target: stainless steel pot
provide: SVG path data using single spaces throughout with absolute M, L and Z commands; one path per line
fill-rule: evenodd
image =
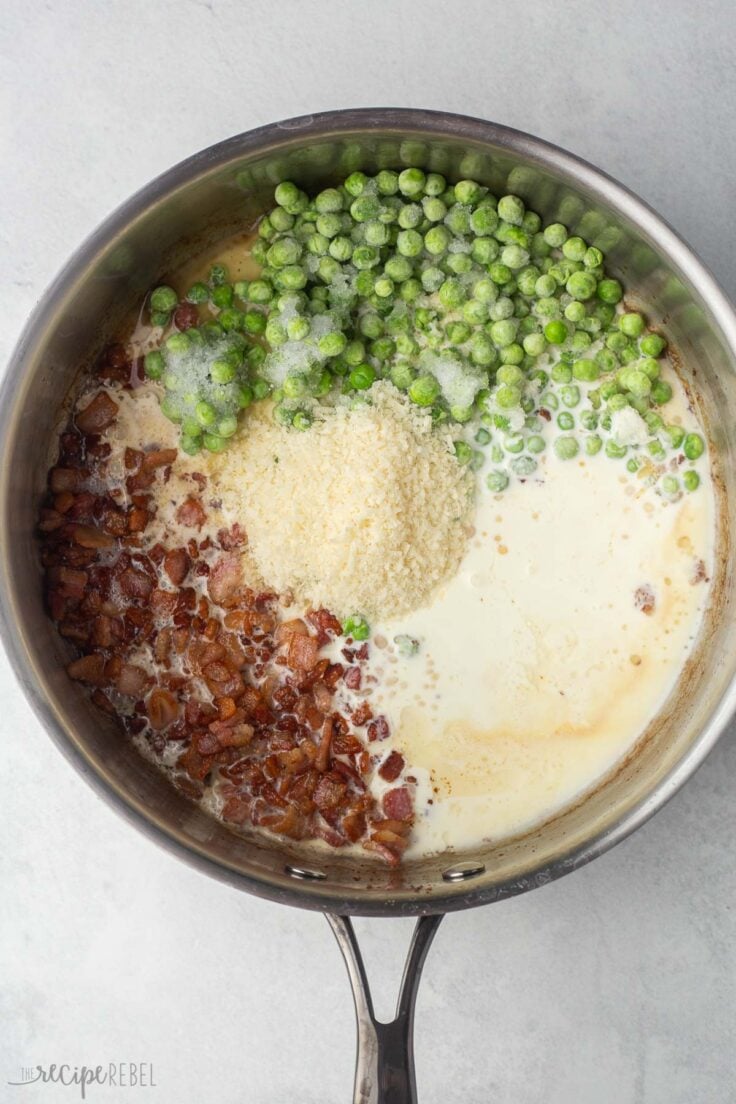
M 736 316 L 714 280 L 684 242 L 634 194 L 578 158 L 536 138 L 488 122 L 436 112 L 381 109 L 325 113 L 281 122 L 227 140 L 185 161 L 151 183 L 115 212 L 81 247 L 47 292 L 29 322 L 7 370 L 0 403 L 0 606 L 4 644 L 27 697 L 58 747 L 104 799 L 155 840 L 198 868 L 258 896 L 327 913 L 346 959 L 354 989 L 360 1034 L 355 1100 L 398 1104 L 415 1099 L 411 1044 L 413 1005 L 422 963 L 442 913 L 491 902 L 545 884 L 596 857 L 638 827 L 673 795 L 710 752 L 736 705 L 736 587 L 729 554 L 736 499 Z M 295 846 L 239 836 L 205 815 L 152 770 L 65 675 L 66 648 L 44 613 L 34 529 L 55 421 L 79 371 L 150 286 L 186 254 L 247 224 L 268 206 L 275 183 L 288 177 L 310 190 L 358 168 L 368 170 L 416 164 L 454 178 L 476 177 L 498 194 L 516 192 L 547 219 L 558 220 L 604 250 L 608 263 L 674 344 L 710 436 L 719 496 L 718 567 L 705 626 L 679 687 L 632 754 L 593 791 L 547 823 L 513 840 L 405 864 L 398 872 L 339 854 L 308 862 Z M 420 915 L 394 1024 L 376 1024 L 349 915 Z

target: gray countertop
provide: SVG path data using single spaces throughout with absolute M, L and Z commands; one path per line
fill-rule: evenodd
M 343 0 L 56 2 L 6 0 L 2 30 L 2 202 L 0 221 L 5 319 L 0 336 L 3 363 L 38 296 L 77 244 L 110 210 L 157 173 L 203 146 L 274 119 L 341 106 L 393 105 L 438 108 L 491 118 L 550 139 L 591 160 L 646 198 L 688 239 L 732 295 L 736 293 L 733 231 L 736 166 L 735 10 L 730 0 L 532 3 Z M 197 1101 L 329 1104 L 350 1099 L 353 1058 L 352 1005 L 342 964 L 324 919 L 254 900 L 191 871 L 138 836 L 102 804 L 59 756 L 41 730 L 2 658 L 0 665 L 5 784 L 1 806 L 0 1101 L 78 1100 L 78 1089 L 49 1085 L 11 1088 L 24 1065 L 152 1062 L 156 1088 L 89 1090 L 88 1099 L 101 1102 L 145 1098 L 168 1104 Z M 430 954 L 418 1004 L 417 1066 L 421 1104 L 498 1102 L 504 1104 L 716 1104 L 736 1100 L 735 745 L 732 727 L 700 772 L 660 815 L 612 852 L 568 878 L 525 896 L 446 919 Z M 380 1010 L 390 1010 L 410 929 L 408 921 L 358 921 Z

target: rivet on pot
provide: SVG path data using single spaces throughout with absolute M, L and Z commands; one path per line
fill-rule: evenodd
M 485 872 L 486 868 L 484 864 L 477 862 L 464 862 L 448 868 L 441 874 L 444 881 L 451 882 L 461 881 L 473 878 Z
M 285 872 L 296 879 L 305 880 L 312 880 L 317 881 L 326 879 L 326 875 L 324 872 L 293 866 L 287 863 L 285 866 Z

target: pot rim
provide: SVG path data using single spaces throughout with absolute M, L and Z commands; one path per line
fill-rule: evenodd
M 736 313 L 713 275 L 684 240 L 664 219 L 627 187 L 578 156 L 554 144 L 521 131 L 478 118 L 432 110 L 383 107 L 326 111 L 276 122 L 227 138 L 185 159 L 153 179 L 115 209 L 79 246 L 37 303 L 11 355 L 0 390 L 0 455 L 4 457 L 22 380 L 20 365 L 33 362 L 37 344 L 67 291 L 85 271 L 91 259 L 115 240 L 152 204 L 206 174 L 248 154 L 277 152 L 309 140 L 360 134 L 411 135 L 473 141 L 503 149 L 585 187 L 590 194 L 634 224 L 700 296 L 712 321 L 736 360 Z M 54 743 L 97 794 L 152 840 L 203 872 L 255 895 L 312 910 L 369 915 L 414 915 L 459 910 L 520 893 L 555 879 L 591 861 L 628 836 L 660 809 L 701 765 L 721 735 L 736 708 L 736 679 L 730 684 L 703 729 L 678 762 L 643 800 L 623 814 L 614 825 L 526 874 L 487 886 L 467 887 L 466 892 L 395 898 L 387 894 L 350 898 L 315 880 L 285 887 L 254 876 L 209 855 L 195 841 L 185 842 L 156 820 L 132 795 L 113 787 L 96 766 L 65 733 L 63 720 L 36 681 L 31 659 L 14 629 L 15 612 L 7 566 L 7 531 L 0 531 L 0 636 L 23 693 Z

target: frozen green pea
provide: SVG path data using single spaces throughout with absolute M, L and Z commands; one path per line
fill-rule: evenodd
M 658 379 L 651 385 L 651 397 L 653 402 L 657 405 L 663 405 L 670 401 L 673 393 L 670 384 L 663 380 Z
M 568 431 L 574 428 L 575 422 L 574 416 L 568 411 L 563 411 L 558 414 L 556 421 L 557 420 L 558 427 L 564 431 Z
M 509 479 L 508 475 L 502 471 L 492 471 L 486 477 L 486 484 L 489 490 L 493 493 L 501 493 L 508 487 Z
M 557 456 L 562 460 L 568 460 L 573 459 L 579 454 L 579 444 L 575 437 L 564 435 L 556 438 L 554 445 L 554 450 Z
M 592 456 L 600 452 L 603 444 L 602 439 L 598 434 L 593 434 L 585 438 L 585 450 L 587 455 Z
M 611 438 L 606 441 L 605 452 L 608 457 L 617 459 L 622 458 L 627 454 L 628 446 L 620 444 Z
M 640 340 L 639 347 L 644 356 L 657 358 L 663 352 L 667 344 L 666 340 L 658 334 L 654 333 L 649 333 Z
M 697 472 L 693 470 L 687 470 L 683 475 L 683 484 L 686 491 L 691 492 L 697 489 L 700 483 L 700 478 Z
M 690 433 L 685 436 L 683 447 L 683 451 L 687 459 L 691 461 L 697 460 L 703 454 L 705 447 L 703 437 L 696 433 Z
M 408 389 L 409 396 L 412 401 L 418 405 L 423 406 L 429 406 L 436 401 L 440 393 L 439 383 L 431 376 L 425 375 L 413 380 Z

